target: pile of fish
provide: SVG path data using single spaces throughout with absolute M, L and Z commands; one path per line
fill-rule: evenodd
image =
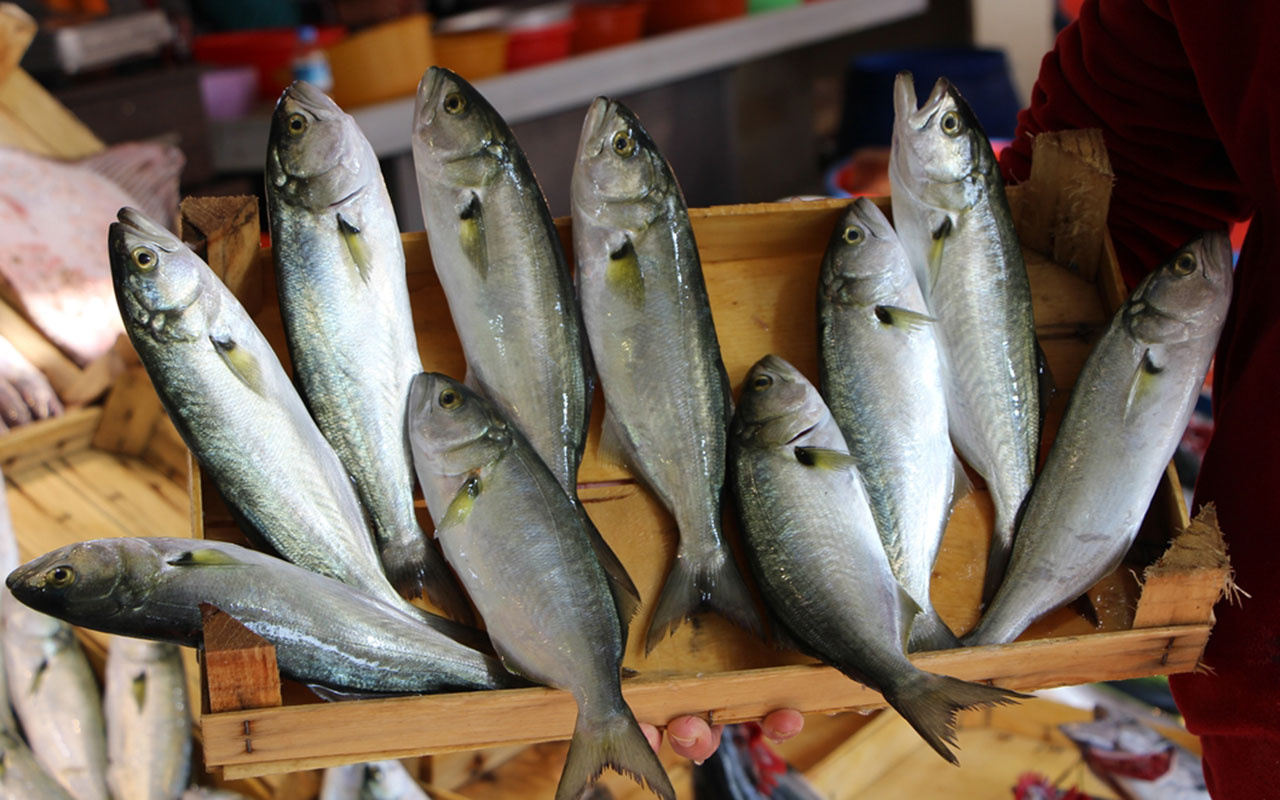
M 302 82 L 284 91 L 272 123 L 265 178 L 276 275 L 293 380 L 243 307 L 194 253 L 140 213 L 124 208 L 109 235 L 113 277 L 124 324 L 174 424 L 248 535 L 284 559 L 229 544 L 172 539 L 100 540 L 56 550 L 12 572 L 6 583 L 30 607 L 86 627 L 198 647 L 201 602 L 211 602 L 275 645 L 281 672 L 333 698 L 544 684 L 571 692 L 580 709 L 557 799 L 576 797 L 608 766 L 669 799 L 674 790 L 620 692 L 620 660 L 640 596 L 576 495 L 595 379 L 606 397 L 604 446 L 649 486 L 677 522 L 680 545 L 644 633 L 647 652 L 687 619 L 711 610 L 755 634 L 773 636 L 881 692 L 937 752 L 950 761 L 958 709 L 1011 702 L 1017 693 L 920 671 L 906 653 L 960 644 L 930 604 L 930 576 L 954 502 L 969 486 L 958 455 L 985 481 L 997 510 L 983 596 L 993 599 L 971 643 L 1010 642 L 1036 617 L 1077 597 L 1124 555 L 1182 428 L 1216 340 L 1230 293 L 1230 254 L 1218 233 L 1191 243 L 1135 290 L 1086 364 L 1042 476 L 1034 477 L 1044 403 L 1028 278 L 991 147 L 967 104 L 945 79 L 918 108 L 910 75 L 898 76 L 891 175 L 895 229 L 871 201 L 854 201 L 835 228 L 822 263 L 818 309 L 822 393 L 782 358 L 766 355 L 748 372 L 736 413 L 684 199 L 671 169 L 639 121 L 622 103 L 597 98 L 584 123 L 571 179 L 576 285 L 535 176 L 507 123 L 466 80 L 434 66 L 421 81 L 411 139 L 431 253 L 467 363 L 465 382 L 424 370 L 418 353 L 395 217 L 373 152 L 350 116 Z M 727 491 L 737 501 L 748 565 L 769 610 L 761 614 L 727 542 L 721 513 Z M 414 474 L 435 528 L 428 537 L 414 515 Z M 426 612 L 403 598 L 424 592 L 450 619 Z

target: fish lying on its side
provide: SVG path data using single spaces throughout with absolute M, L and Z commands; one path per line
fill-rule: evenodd
M 171 644 L 114 636 L 109 645 L 104 684 L 104 706 L 107 734 L 108 762 L 107 782 L 114 800 L 171 800 L 179 796 L 188 783 L 192 748 L 192 723 L 185 674 L 179 648 Z
M 676 519 L 680 534 L 679 551 L 650 621 L 646 653 L 684 620 L 707 608 L 760 635 L 763 628 L 722 529 L 726 437 L 732 402 L 687 209 L 672 170 L 633 113 L 618 102 L 597 97 L 587 113 L 573 174 L 572 200 L 577 278 L 589 340 L 606 399 L 605 427 L 627 462 L 650 487 Z
M 315 87 L 297 81 L 283 92 L 274 112 L 268 146 L 265 182 L 281 314 L 298 387 L 316 422 L 350 474 L 372 522 L 383 566 L 396 589 L 413 595 L 425 589 L 429 597 L 454 618 L 471 621 L 471 611 L 438 552 L 431 547 L 417 521 L 413 503 L 413 470 L 404 426 L 409 383 L 421 370 L 406 281 L 405 262 L 394 211 L 374 152 L 354 120 Z
M 4 800 L 73 800 L 71 795 L 41 767 L 26 744 L 14 729 L 0 730 L 0 797 Z
M 960 645 L 934 610 L 930 597 L 930 580 L 957 487 L 968 487 L 948 437 L 946 400 L 932 318 L 928 317 L 920 291 L 898 239 L 882 212 L 867 198 L 853 202 L 835 227 L 822 266 L 818 302 L 821 385 L 830 410 L 844 437 L 859 472 L 893 573 L 922 610 L 911 625 L 910 650 L 938 650 Z
M 1027 503 L 1005 581 L 976 628 L 963 638 L 968 645 L 1011 642 L 1039 617 L 1079 597 L 1118 565 L 1136 536 L 1146 510 L 1191 415 L 1224 322 L 1231 296 L 1232 262 L 1229 240 L 1223 233 L 1208 233 L 1187 245 L 1137 286 L 1094 348 L 1079 375 L 1047 460 Z
M 995 522 L 984 585 L 983 600 L 989 600 L 998 586 L 1009 557 L 1018 513 L 1033 482 L 1039 445 L 1041 417 L 1040 369 L 1028 277 L 995 157 L 980 124 L 966 102 L 946 79 L 941 79 L 919 109 L 910 73 L 901 73 L 895 83 L 895 122 L 889 171 L 894 223 L 933 318 L 944 372 L 950 435 L 958 452 L 986 481 L 995 510 Z
M 248 533 L 267 542 L 276 552 L 296 565 L 351 584 L 391 605 L 419 616 L 444 632 L 466 639 L 472 629 L 418 610 L 398 595 L 384 575 L 364 512 L 346 470 L 313 421 L 273 350 L 237 299 L 199 257 L 174 236 L 133 209 L 123 209 L 110 230 L 110 253 L 117 298 L 128 334 L 172 422 Z
M 1012 702 L 1018 693 L 924 672 L 915 667 L 904 653 L 910 624 L 920 610 L 892 573 L 860 480 L 838 427 L 815 389 L 795 368 L 776 356 L 765 356 L 749 372 L 730 435 L 730 463 L 749 559 L 782 638 L 879 692 L 938 753 L 952 763 L 959 763 L 946 744 L 954 744 L 955 715 L 959 709 Z
M 619 672 L 624 647 L 617 595 L 593 552 L 583 515 L 520 431 L 479 395 L 443 375 L 423 373 L 411 388 L 409 428 L 416 468 L 445 556 L 463 581 L 506 668 L 525 678 L 571 692 L 579 706 L 578 718 L 556 795 L 557 800 L 574 800 L 606 766 L 628 775 L 661 797 L 675 800 L 671 783 L 622 696 Z
M 467 647 L 423 623 L 419 617 L 399 610 L 351 586 L 268 555 L 224 542 L 175 538 L 114 538 L 77 543 L 52 551 L 14 570 L 5 582 L 20 602 L 86 628 L 198 647 L 203 631 L 200 603 L 210 603 L 274 645 L 281 675 L 334 694 L 408 694 L 518 685 L 494 658 Z

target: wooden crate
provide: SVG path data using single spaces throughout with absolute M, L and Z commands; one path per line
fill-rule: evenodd
M 1221 537 L 1212 519 L 1191 527 L 1172 471 L 1160 486 L 1130 560 L 1091 591 L 1102 622 L 1098 630 L 1069 608 L 1047 615 L 1014 644 L 922 654 L 912 660 L 925 669 L 1020 690 L 1196 669 L 1212 624 L 1212 608 L 1230 577 Z M 675 550 L 676 530 L 670 515 L 626 471 L 597 457 L 602 401 L 598 394 L 579 487 L 586 508 L 633 576 L 644 601 L 623 661 L 638 674 L 624 681 L 624 692 L 638 719 L 660 725 L 680 714 L 702 714 L 719 723 L 755 719 L 780 706 L 815 712 L 876 708 L 885 703 L 879 694 L 804 656 L 777 650 L 711 615 L 685 625 L 645 658 L 642 633 Z M 303 691 L 286 691 L 285 706 L 203 715 L 206 763 L 230 778 L 423 753 L 446 753 L 569 738 L 576 708 L 570 695 L 547 687 L 319 704 Z M 814 310 L 819 266 L 828 237 L 847 201 L 735 206 L 691 210 L 726 368 L 736 389 L 751 364 L 767 352 L 778 353 L 815 378 L 817 358 Z M 1055 431 L 1070 388 L 1094 341 L 1125 294 L 1103 229 L 1097 224 L 1104 218 L 1110 178 L 1095 138 L 1066 136 L 1051 142 L 1053 156 L 1038 159 L 1033 182 L 1010 192 L 1024 242 L 1039 241 L 1041 250 L 1026 249 L 1038 334 L 1060 390 L 1049 403 L 1046 431 Z M 959 504 L 946 533 L 931 590 L 936 608 L 957 633 L 975 624 L 992 519 L 990 498 L 981 486 Z M 425 368 L 460 376 L 465 366 L 423 234 L 403 236 L 414 315 Z M 237 266 L 229 284 L 243 299 L 265 334 L 284 358 L 283 335 L 269 253 L 264 249 Z M 225 506 L 191 469 L 194 535 L 243 542 Z M 558 228 L 567 247 L 571 237 L 566 220 Z M 1174 554 L 1156 563 L 1172 541 Z

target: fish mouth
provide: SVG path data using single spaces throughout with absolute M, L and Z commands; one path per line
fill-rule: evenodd
M 140 238 L 166 252 L 175 252 L 181 244 L 172 233 L 136 209 L 127 206 L 121 208 L 117 215 L 118 223 L 125 233 Z
M 344 113 L 328 96 L 310 83 L 300 80 L 296 80 L 286 88 L 277 104 L 277 111 L 283 110 L 289 103 L 319 119 L 335 117 Z
M 430 399 L 434 396 L 434 390 L 437 380 L 437 373 L 421 372 L 413 378 L 410 385 L 408 407 L 410 414 L 415 416 L 422 413 L 431 414 L 434 406 Z
M 444 79 L 447 70 L 433 65 L 424 74 L 417 91 L 417 96 L 420 101 L 418 108 L 418 118 L 415 127 L 420 129 L 433 123 L 438 112 L 440 97 L 444 90 L 446 83 Z
M 854 202 L 851 207 L 853 217 L 864 226 L 868 233 L 879 239 L 888 239 L 891 232 L 887 219 L 876 204 L 867 197 L 859 197 Z
M 604 132 L 607 124 L 614 115 L 615 104 L 606 97 L 600 96 L 593 100 L 588 110 L 583 127 L 579 147 L 579 160 L 587 160 L 599 155 L 605 146 L 605 137 Z

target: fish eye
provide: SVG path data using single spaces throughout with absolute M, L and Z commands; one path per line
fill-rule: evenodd
M 612 142 L 613 150 L 621 156 L 625 157 L 629 157 L 635 152 L 636 144 L 634 138 L 629 135 L 627 131 L 620 131 L 614 135 Z
M 144 271 L 149 271 L 155 268 L 158 262 L 158 258 L 155 252 L 150 248 L 143 246 L 135 247 L 131 252 L 131 256 L 137 268 Z
M 445 388 L 440 394 L 438 400 L 441 407 L 447 410 L 452 410 L 458 408 L 462 403 L 463 398 L 460 393 L 451 388 Z
M 452 115 L 458 115 L 467 109 L 467 100 L 460 92 L 451 92 L 444 98 L 442 106 L 446 113 Z
M 53 568 L 46 573 L 46 582 L 52 587 L 58 589 L 65 588 L 71 585 L 76 580 L 76 573 L 72 567 L 65 565 L 60 565 Z
M 1183 253 L 1178 256 L 1173 265 L 1174 274 L 1185 275 L 1191 274 L 1196 268 L 1197 264 L 1197 258 L 1191 253 Z
M 958 112 L 953 110 L 947 112 L 941 119 L 940 126 L 943 132 L 950 136 L 957 136 L 961 131 L 963 126 Z
M 851 226 L 845 228 L 843 235 L 843 240 L 849 244 L 856 244 L 864 240 L 865 235 L 863 229 L 857 226 Z
M 308 123 L 306 117 L 300 113 L 293 113 L 288 117 L 287 124 L 288 129 L 291 134 L 298 135 L 302 134 L 308 128 Z
M 755 391 L 762 391 L 772 385 L 774 383 L 772 376 L 763 373 L 756 376 L 751 383 L 751 388 Z

